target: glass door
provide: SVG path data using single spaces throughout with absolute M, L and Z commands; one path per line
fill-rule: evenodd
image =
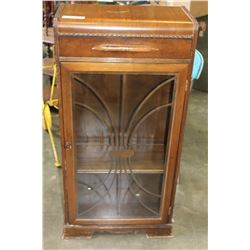
M 166 162 L 166 143 L 168 134 L 175 76 L 169 75 L 104 74 L 73 73 L 72 78 L 73 128 L 75 133 L 77 186 L 77 218 L 95 218 L 160 217 L 160 205 L 162 194 L 162 186 Z

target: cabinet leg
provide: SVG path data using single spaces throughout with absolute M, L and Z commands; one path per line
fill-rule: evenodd
M 92 239 L 93 235 L 93 232 L 88 232 L 90 233 L 84 233 L 80 236 L 83 237 L 85 239 Z
M 171 229 L 159 229 L 155 230 L 152 230 L 146 231 L 146 234 L 147 238 L 153 238 L 151 239 L 158 238 L 173 238 L 174 236 L 172 234 Z
M 90 230 L 90 231 L 82 229 L 76 228 L 66 228 L 68 227 L 64 228 L 64 233 L 63 238 L 66 239 L 70 239 L 72 237 L 80 237 L 86 239 L 91 239 L 93 237 L 94 231 Z

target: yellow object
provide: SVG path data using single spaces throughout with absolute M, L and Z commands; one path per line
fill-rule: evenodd
M 59 161 L 55 145 L 53 135 L 51 130 L 52 124 L 51 114 L 50 109 L 48 104 L 44 104 L 43 107 L 43 127 L 48 131 L 51 143 L 54 156 L 55 160 L 55 163 L 54 163 L 56 167 L 60 167 L 61 165 Z
M 58 99 L 53 99 L 54 87 L 55 87 L 56 71 L 56 64 L 54 64 L 53 67 L 53 76 L 51 88 L 50 98 L 48 102 L 49 105 L 54 107 L 58 109 L 57 104 L 58 106 Z
M 45 103 L 46 104 L 43 104 L 43 129 L 46 130 L 51 129 L 52 127 L 52 121 L 50 109 L 49 105 Z
M 51 114 L 50 107 L 54 107 L 54 108 L 58 109 L 58 99 L 53 99 L 54 88 L 55 84 L 56 76 L 56 64 L 54 64 L 53 67 L 53 78 L 51 87 L 50 98 L 47 102 L 43 104 L 43 117 L 42 119 L 43 129 L 48 131 L 51 143 L 54 156 L 55 160 L 55 163 L 54 163 L 56 167 L 61 167 L 61 163 L 59 161 L 56 149 L 52 132 L 52 118 Z

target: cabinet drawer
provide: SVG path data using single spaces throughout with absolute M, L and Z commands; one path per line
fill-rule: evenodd
M 147 38 L 143 39 L 133 38 L 126 38 L 86 37 L 65 37 L 61 36 L 63 37 L 59 37 L 59 49 L 61 57 L 97 57 L 130 58 L 158 58 L 181 59 L 187 59 L 191 58 L 191 46 L 192 40 L 188 39 L 181 39 Z

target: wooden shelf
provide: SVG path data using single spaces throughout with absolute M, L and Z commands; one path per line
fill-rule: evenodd
M 160 174 L 164 172 L 164 166 L 162 162 L 163 161 L 157 160 L 159 161 L 141 161 L 140 163 L 134 162 L 131 164 L 130 169 L 134 172 L 132 173 L 136 173 L 143 174 L 141 173 L 156 174 Z M 93 164 L 89 163 L 85 165 L 79 165 L 77 171 L 77 173 L 108 173 L 109 171 L 109 167 L 108 163 L 100 163 L 102 162 Z M 113 166 L 111 173 L 115 173 L 115 166 Z M 118 165 L 117 169 L 117 173 L 121 173 Z M 127 171 L 127 173 L 131 173 L 128 167 L 126 167 Z M 121 172 L 125 174 L 124 166 Z

